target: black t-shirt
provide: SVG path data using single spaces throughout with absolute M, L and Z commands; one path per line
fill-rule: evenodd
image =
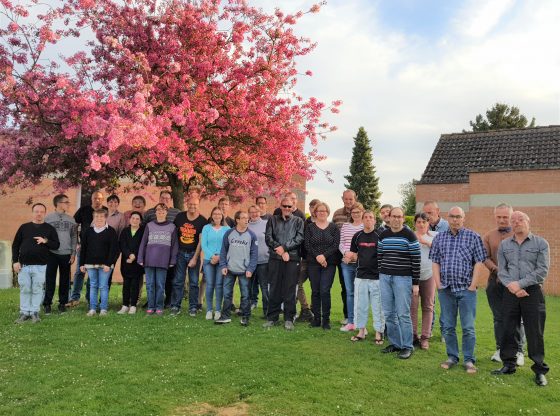
M 180 251 L 193 252 L 196 250 L 203 227 L 208 223 L 207 219 L 204 216 L 200 215 L 193 221 L 189 220 L 186 212 L 180 212 L 175 219 L 174 223 L 177 228 L 179 243 L 179 247 Z
M 356 277 L 362 279 L 378 280 L 379 276 L 377 252 L 379 236 L 375 230 L 368 233 L 366 233 L 363 229 L 355 234 L 351 241 L 350 251 L 354 253 L 358 253 L 357 270 Z
M 31 222 L 21 225 L 15 235 L 12 246 L 12 259 L 13 263 L 19 262 L 23 265 L 46 265 L 49 257 L 50 250 L 55 250 L 59 248 L 59 242 L 58 235 L 55 228 L 52 225 L 45 223 L 38 224 Z M 42 237 L 47 239 L 47 244 L 38 244 L 34 237 Z

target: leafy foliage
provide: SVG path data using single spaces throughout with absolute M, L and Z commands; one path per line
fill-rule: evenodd
M 417 180 L 413 179 L 412 180 L 404 184 L 399 185 L 399 192 L 402 198 L 401 201 L 401 206 L 405 212 L 405 215 L 410 216 L 414 216 L 416 212 L 416 197 L 415 193 L 416 191 L 415 187 L 416 187 Z

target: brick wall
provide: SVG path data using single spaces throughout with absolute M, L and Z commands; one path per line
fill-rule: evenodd
M 545 238 L 550 244 L 551 267 L 544 287 L 547 294 L 560 295 L 560 244 L 557 237 L 560 233 L 560 204 L 552 205 L 548 202 L 539 201 L 538 195 L 547 194 L 560 194 L 560 170 L 537 170 L 535 171 L 515 171 L 503 172 L 471 173 L 468 184 L 417 185 L 416 190 L 417 203 L 421 203 L 426 200 L 435 200 L 439 202 L 460 203 L 468 203 L 469 207 L 466 213 L 466 226 L 476 231 L 482 235 L 495 226 L 493 215 L 493 207 L 500 202 L 511 203 L 508 196 L 514 195 L 523 203 L 514 205 L 514 209 L 526 212 L 531 219 L 531 226 L 532 232 Z M 471 204 L 473 195 L 486 195 L 496 201 L 492 204 L 487 206 L 480 206 Z

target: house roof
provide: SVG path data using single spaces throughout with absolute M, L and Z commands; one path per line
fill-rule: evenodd
M 489 172 L 519 170 L 529 170 L 560 169 L 560 126 L 542 126 L 544 127 L 524 128 L 446 134 L 442 135 L 418 184 L 461 183 L 468 183 L 470 172 Z

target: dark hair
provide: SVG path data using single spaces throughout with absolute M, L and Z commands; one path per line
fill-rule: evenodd
M 264 199 L 266 204 L 267 200 L 268 199 L 264 196 L 257 196 L 255 200 L 255 204 L 257 204 L 259 199 Z
M 172 197 L 172 195 L 171 191 L 167 190 L 162 190 L 159 195 L 160 197 L 165 194 L 167 194 Z
M 138 211 L 133 211 L 130 213 L 130 217 L 134 216 L 132 215 L 137 215 L 139 216 L 141 221 L 143 220 L 143 218 L 142 214 Z
M 101 209 L 97 209 L 93 211 L 93 215 L 98 214 L 103 214 L 107 219 L 108 213 L 108 211 L 106 209 L 102 208 Z
M 32 212 L 36 206 L 42 206 L 45 210 L 45 211 L 47 210 L 46 206 L 42 203 L 37 203 L 33 204 L 31 208 L 32 208 Z
M 222 202 L 230 202 L 230 201 L 229 197 L 225 196 L 225 197 L 220 198 L 218 202 L 218 204 Z
M 236 212 L 235 211 L 234 218 L 236 226 L 239 220 L 242 213 L 246 213 L 248 216 L 248 212 L 245 210 L 240 210 Z
M 146 200 L 143 196 L 139 195 L 135 196 L 134 196 L 132 200 L 133 201 L 137 200 L 141 200 L 145 206 L 146 204 Z
M 166 211 L 168 211 L 168 206 L 167 208 L 166 204 L 163 203 L 159 203 L 155 205 L 154 210 L 154 211 L 158 209 L 159 208 L 157 207 L 162 208 Z
M 107 203 L 111 201 L 116 200 L 120 205 L 120 200 L 118 196 L 114 194 L 110 195 L 107 199 Z
M 425 221 L 429 222 L 429 218 L 428 215 L 422 212 L 423 213 L 419 213 L 415 214 L 414 218 L 414 222 L 415 222 L 420 218 Z
M 381 210 L 385 208 L 388 208 L 392 210 L 393 208 L 394 207 L 390 204 L 385 204 L 381 206 L 380 209 Z
M 68 199 L 68 196 L 64 194 L 57 194 L 53 199 L 53 204 L 56 208 L 57 206 L 57 204 L 63 199 Z
M 209 220 L 210 224 L 215 225 L 217 225 L 215 224 L 212 217 L 214 212 L 217 210 L 218 210 L 221 212 L 222 218 L 219 224 L 217 224 L 222 226 L 225 225 L 225 217 L 222 210 L 217 206 L 215 206 L 211 211 Z

